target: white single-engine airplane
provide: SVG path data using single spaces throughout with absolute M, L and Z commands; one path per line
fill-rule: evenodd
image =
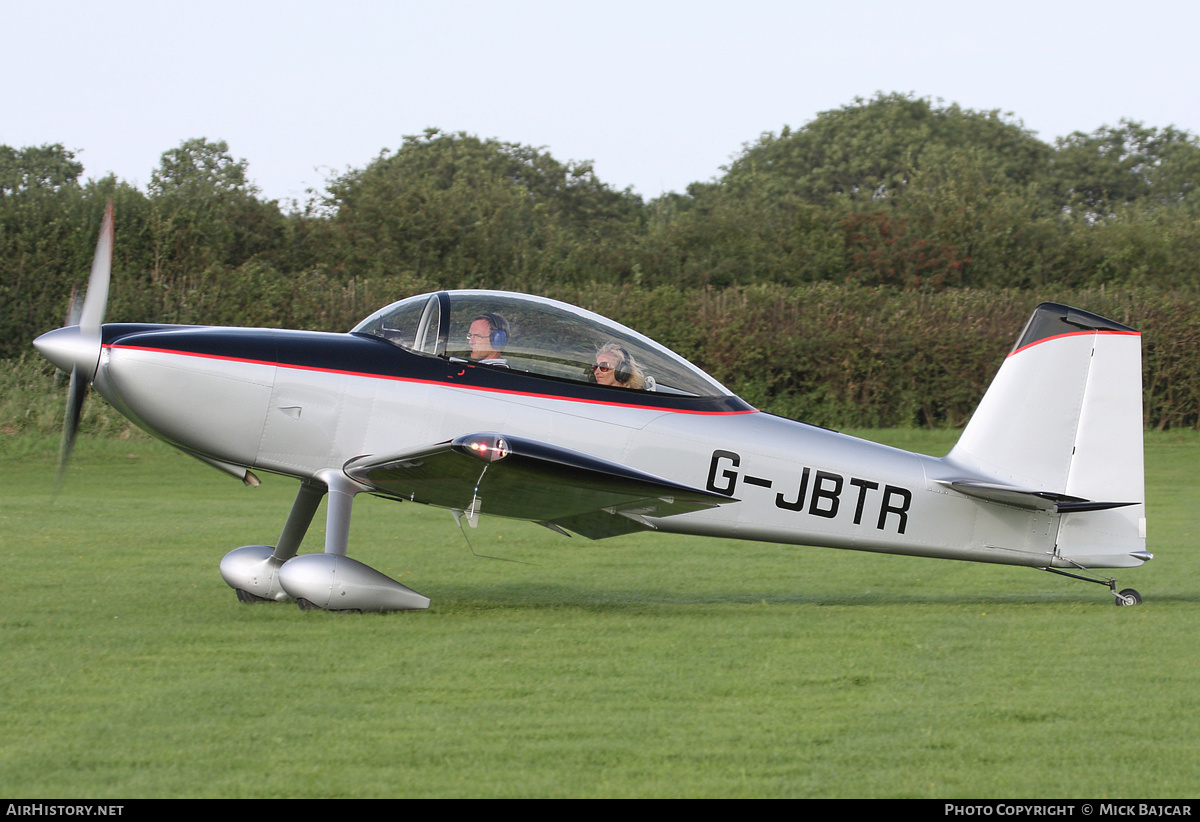
M 71 378 L 62 462 L 68 458 L 87 384 L 150 434 L 254 486 L 254 470 L 298 478 L 300 489 L 276 546 L 243 546 L 224 556 L 220 574 L 244 602 L 294 599 L 305 609 L 380 611 L 427 608 L 429 599 L 346 555 L 352 504 L 358 493 L 441 506 L 474 527 L 481 513 L 528 520 L 595 539 L 644 530 L 1026 566 L 1108 585 L 1119 606 L 1140 603 L 1140 594 L 1085 572 L 1140 565 L 1153 556 L 1146 552 L 1139 333 L 1100 316 L 1053 303 L 1038 306 L 954 448 L 944 459 L 915 454 L 759 412 L 682 358 L 638 333 L 588 311 L 540 297 L 493 291 L 445 291 L 403 299 L 373 314 L 348 333 L 149 324 L 104 324 L 114 229 L 109 204 L 79 323 L 43 334 L 34 345 Z M 324 553 L 297 553 L 324 495 L 329 495 Z

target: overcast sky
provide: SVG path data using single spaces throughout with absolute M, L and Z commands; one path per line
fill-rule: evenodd
M 606 0 L 602 2 L 330 0 L 168 2 L 1 0 L 0 143 L 16 147 L 58 142 L 78 152 L 88 178 L 114 174 L 144 188 L 162 153 L 195 136 L 227 141 L 234 156 L 249 161 L 249 175 L 269 198 L 299 198 L 337 172 L 362 165 L 429 126 L 542 147 L 560 161 L 592 160 L 601 181 L 651 197 L 719 176 L 723 165 L 763 132 L 802 126 L 819 113 L 883 91 L 911 92 L 976 110 L 1011 111 L 1044 140 L 1130 118 L 1154 126 L 1174 125 L 1200 135 L 1200 73 L 1195 53 L 1200 7 L 1196 0 L 1072 0 L 811 2 Z

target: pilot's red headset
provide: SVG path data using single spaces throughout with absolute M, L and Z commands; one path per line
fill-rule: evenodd
M 481 319 L 487 321 L 491 330 L 490 332 L 489 341 L 494 350 L 499 350 L 507 343 L 508 331 L 508 323 L 503 317 L 494 313 L 488 312 L 476 316 L 471 320 L 474 322 Z

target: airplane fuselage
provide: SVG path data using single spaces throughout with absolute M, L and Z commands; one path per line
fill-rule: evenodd
M 1057 518 L 1047 512 L 980 503 L 936 483 L 957 473 L 945 460 L 906 452 L 760 412 L 733 397 L 703 398 L 656 396 L 553 380 L 462 360 L 423 356 L 363 335 L 257 329 L 107 325 L 95 386 L 110 403 L 154 436 L 214 463 L 309 479 L 365 455 L 390 453 L 451 440 L 466 431 L 493 431 L 550 442 L 738 501 L 706 510 L 651 520 L 654 528 L 671 532 L 1043 567 L 1052 563 Z

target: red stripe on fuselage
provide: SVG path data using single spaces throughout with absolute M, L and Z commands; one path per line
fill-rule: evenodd
M 580 399 L 551 394 L 518 391 L 432 380 L 318 367 L 244 358 L 142 346 L 116 344 L 105 344 L 102 348 L 139 351 L 232 362 L 236 362 L 324 373 L 328 373 L 462 389 L 567 402 L 688 414 L 720 416 L 758 413 L 757 409 L 726 411 L 708 411 L 668 408 L 652 405 Z

